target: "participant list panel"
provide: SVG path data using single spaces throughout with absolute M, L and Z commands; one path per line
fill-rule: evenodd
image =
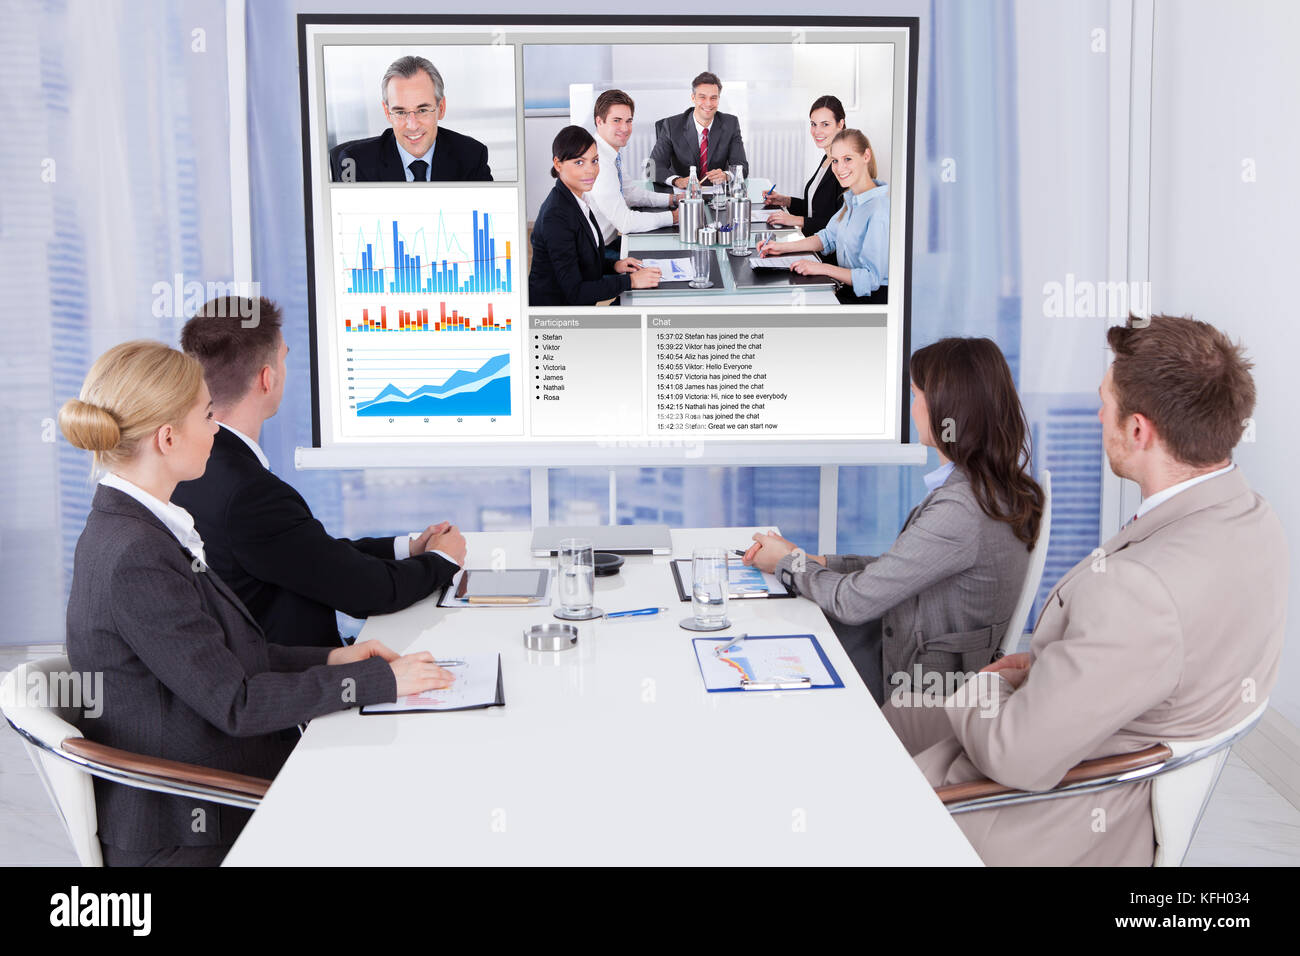
M 885 315 L 796 313 L 779 316 L 666 316 L 650 314 L 647 318 L 647 430 L 650 435 L 694 433 L 701 437 L 886 438 L 885 393 L 888 380 L 887 319 Z
M 637 314 L 612 316 L 532 317 L 527 341 L 531 365 L 528 388 L 533 437 L 639 437 L 642 427 L 643 315 Z

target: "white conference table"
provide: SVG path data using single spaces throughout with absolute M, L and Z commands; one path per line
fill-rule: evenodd
M 886 723 L 818 607 L 804 598 L 733 600 L 728 607 L 733 627 L 717 635 L 814 634 L 845 685 L 844 689 L 709 694 L 704 689 L 691 644 L 694 636 L 676 625 L 691 609 L 679 600 L 666 556 L 629 556 L 619 575 L 595 579 L 595 604 L 608 611 L 667 605 L 667 615 L 582 623 L 576 648 L 552 653 L 528 651 L 521 640 L 524 627 L 553 621 L 553 607 L 439 609 L 433 596 L 399 613 L 369 619 L 360 637 L 379 639 L 401 653 L 426 649 L 445 656 L 497 650 L 501 655 L 506 706 L 465 712 L 363 716 L 352 710 L 314 719 L 225 861 L 227 865 L 588 865 L 869 864 L 980 865 L 979 859 Z M 468 534 L 468 567 L 488 567 L 500 547 L 509 567 L 553 566 L 553 560 L 531 557 L 528 532 Z M 676 557 L 702 546 L 742 547 L 756 528 L 675 530 L 672 534 Z

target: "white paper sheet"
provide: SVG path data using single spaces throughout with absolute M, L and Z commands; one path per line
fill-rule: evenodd
M 747 259 L 749 266 L 753 268 L 789 269 L 793 263 L 800 261 L 817 261 L 812 254 L 796 254 L 794 255 L 776 255 L 763 257 L 753 256 Z
M 465 709 L 491 705 L 496 702 L 500 661 L 498 653 L 468 655 L 455 659 L 438 659 L 440 665 L 457 676 L 450 688 L 401 697 L 396 702 L 368 705 L 362 709 L 365 714 L 411 711 L 435 711 Z
M 658 268 L 661 272 L 661 281 L 688 281 L 694 278 L 696 274 L 692 260 L 689 256 L 679 258 L 657 259 L 640 259 L 643 267 L 650 268 Z

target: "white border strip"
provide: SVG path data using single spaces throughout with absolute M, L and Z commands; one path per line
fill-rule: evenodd
M 251 201 L 248 138 L 245 0 L 226 0 L 226 42 L 228 85 L 229 141 L 232 254 L 233 281 L 243 284 L 252 282 L 251 227 Z

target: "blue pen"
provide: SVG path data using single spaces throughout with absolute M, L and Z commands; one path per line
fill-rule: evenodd
M 608 619 L 638 616 L 649 616 L 665 612 L 669 609 L 661 607 L 646 608 L 608 613 L 603 616 Z
M 775 188 L 775 183 L 771 188 L 763 194 L 764 202 L 766 202 L 769 196 L 774 192 Z

